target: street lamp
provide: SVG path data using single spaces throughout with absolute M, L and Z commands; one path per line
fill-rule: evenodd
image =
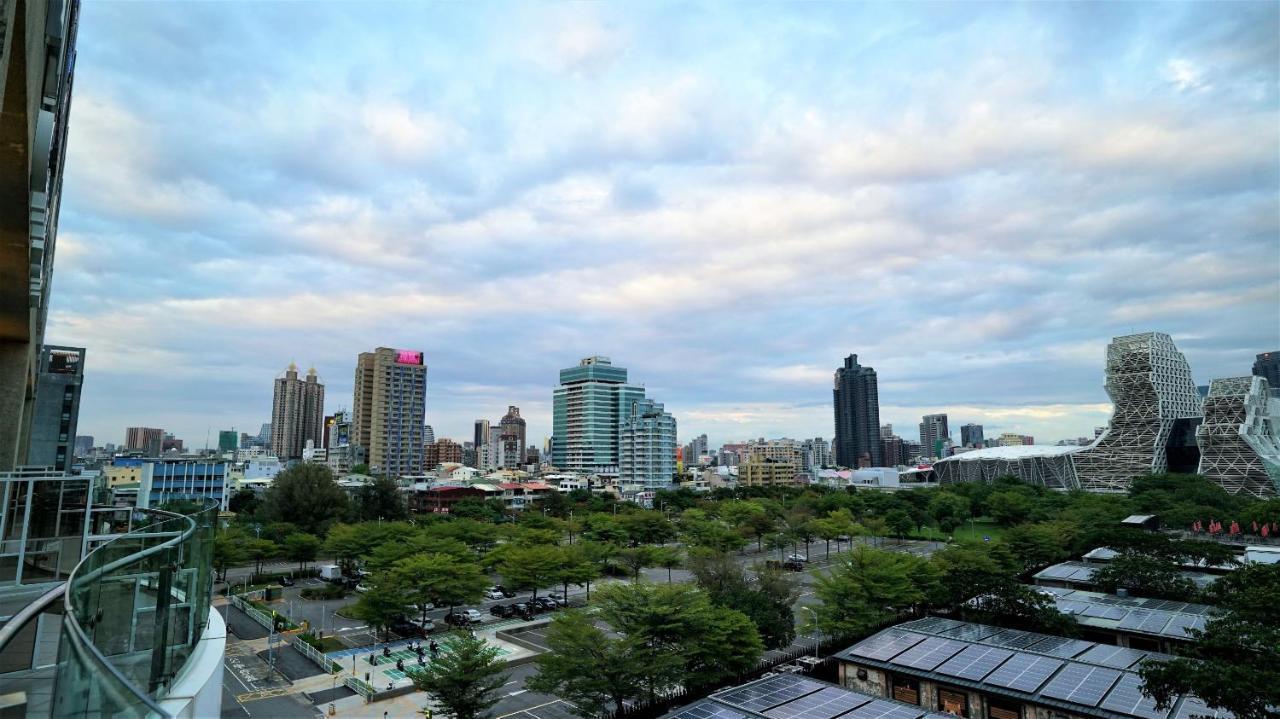
M 809 612 L 813 617 L 813 625 L 815 632 L 814 656 L 815 662 L 819 659 L 819 652 L 820 632 L 817 625 L 817 617 L 816 610 L 808 606 L 801 605 L 801 608 Z

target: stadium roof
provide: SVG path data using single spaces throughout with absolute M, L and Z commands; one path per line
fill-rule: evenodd
M 1182 719 L 1194 713 L 1213 717 L 1230 718 L 1230 713 L 1207 709 L 1194 697 L 1181 697 L 1166 711 L 1157 710 L 1154 701 L 1142 694 L 1138 665 L 1144 661 L 1166 659 L 1167 655 L 1081 640 L 932 617 L 890 627 L 834 655 L 843 661 L 868 666 L 1047 707 L 1063 709 L 1071 714 L 1109 719 Z
M 1212 606 L 1171 600 L 1119 596 L 1097 592 L 1046 587 L 1036 588 L 1053 594 L 1059 611 L 1073 616 L 1079 624 L 1111 630 L 1150 635 L 1180 640 L 1190 639 L 1190 629 L 1202 629 L 1217 610 Z
M 1015 445 L 1013 446 L 1001 446 L 986 448 L 970 451 L 940 459 L 935 462 L 954 461 L 992 460 L 996 459 L 1011 460 L 1045 456 L 1059 456 L 1079 451 L 1085 447 L 1074 445 Z
M 919 706 L 872 696 L 806 677 L 787 674 L 775 674 L 738 686 L 729 688 L 667 714 L 663 719 L 834 719 L 838 717 L 845 719 L 956 719 L 952 715 L 931 711 Z

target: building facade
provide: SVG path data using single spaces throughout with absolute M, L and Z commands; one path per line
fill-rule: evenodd
M 1209 393 L 1204 402 L 1204 421 L 1197 429 L 1197 442 L 1200 454 L 1198 473 L 1214 481 L 1233 494 L 1242 493 L 1261 498 L 1270 498 L 1280 493 L 1280 440 L 1274 420 L 1280 413 L 1280 407 L 1273 411 L 1271 405 L 1280 405 L 1280 399 L 1273 398 L 1268 381 L 1260 375 L 1217 379 L 1211 382 Z
M 919 426 L 920 442 L 924 456 L 935 458 L 945 456 L 945 445 L 950 439 L 947 414 L 943 413 L 924 416 Z
M 222 510 L 226 510 L 229 493 L 227 489 L 227 466 L 226 462 L 178 461 L 163 460 L 144 462 L 141 467 L 140 483 L 137 506 L 143 508 L 162 508 L 167 504 L 175 502 L 198 502 L 208 499 L 217 501 Z
M 234 429 L 219 431 L 218 440 L 218 453 L 235 452 L 238 448 L 238 441 L 239 437 L 236 431 Z
M 836 371 L 834 377 L 833 401 L 835 426 L 834 447 L 835 463 L 840 466 L 852 468 L 863 466 L 883 466 L 879 436 L 880 431 L 877 376 L 873 368 L 859 365 L 856 354 L 850 354 Z
M 976 448 L 981 448 L 984 444 L 984 426 L 973 423 L 967 423 L 961 427 L 961 445 L 965 447 Z
M 793 485 L 801 483 L 801 477 L 799 465 L 787 460 L 767 458 L 761 456 L 753 455 L 738 465 L 738 480 L 740 485 L 752 486 Z
M 286 371 L 275 379 L 271 428 L 271 446 L 276 456 L 283 460 L 299 459 L 308 440 L 312 441 L 314 446 L 320 446 L 323 440 L 324 416 L 324 385 L 320 383 L 315 368 L 309 369 L 304 380 L 299 378 L 297 366 L 291 363 Z
M 520 415 L 520 409 L 516 406 L 509 406 L 507 412 L 499 422 L 499 439 L 500 443 L 499 454 L 499 466 L 504 469 L 515 469 L 523 466 L 526 434 L 526 422 Z
M 477 419 L 474 423 L 473 447 L 475 459 L 471 466 L 478 468 L 482 468 L 485 464 L 487 456 L 490 424 L 488 419 Z
M 137 451 L 148 457 L 159 457 L 162 453 L 162 446 L 164 435 L 164 430 L 159 428 L 137 427 L 130 427 L 126 429 L 125 451 Z
M 1272 390 L 1280 389 L 1280 350 L 1258 354 L 1252 367 L 1252 375 L 1264 378 Z
M 670 413 L 664 411 L 663 405 L 650 399 L 642 398 L 633 401 L 620 427 L 619 440 L 619 471 L 618 484 L 624 493 L 658 490 L 670 487 L 676 474 L 676 421 Z
M 68 471 L 73 463 L 86 349 L 47 345 L 42 348 L 37 374 L 37 383 L 28 444 L 26 464 L 34 466 L 51 467 L 58 471 Z
M 37 392 L 37 375 L 41 360 L 50 297 L 75 65 L 79 2 L 41 3 L 6 4 L 0 39 L 0 88 L 3 111 L 0 115 L 0 136 L 7 151 L 0 162 L 0 177 L 5 204 L 0 209 L 0 378 L 0 472 L 25 463 Z
M 627 369 L 613 365 L 608 357 L 595 356 L 582 359 L 578 366 L 560 370 L 560 386 L 553 392 L 553 431 L 552 464 L 559 469 L 580 473 L 616 476 L 619 471 L 619 443 L 620 427 L 632 402 L 644 399 L 644 388 L 628 384 Z
M 1115 407 L 1107 429 L 1092 445 L 1074 455 L 1074 466 L 1082 489 L 1101 491 L 1126 491 L 1133 477 L 1170 470 L 1169 446 L 1172 441 L 1184 446 L 1189 432 L 1194 445 L 1194 428 L 1202 417 L 1201 403 L 1186 360 L 1169 335 L 1155 331 L 1113 338 L 1106 353 L 1105 388 Z M 1194 462 L 1191 467 L 1174 467 L 1183 471 L 1194 471 Z
M 353 443 L 366 449 L 370 471 L 394 477 L 420 473 L 423 468 L 425 399 L 427 386 L 427 368 L 421 351 L 381 347 L 359 355 L 355 375 L 352 414 Z

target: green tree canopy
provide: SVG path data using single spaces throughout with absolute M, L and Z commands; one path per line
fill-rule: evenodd
M 361 520 L 375 520 L 394 521 L 408 518 L 408 507 L 397 481 L 388 477 L 378 477 L 358 490 L 355 497 L 355 513 Z
M 1181 694 L 1194 694 L 1214 708 L 1230 711 L 1239 719 L 1273 719 L 1280 702 L 1280 604 L 1275 600 L 1280 594 L 1280 565 L 1253 564 L 1237 570 L 1221 578 L 1207 590 L 1208 599 L 1224 610 L 1224 614 L 1210 620 L 1204 630 L 1194 632 L 1194 641 L 1182 650 L 1182 656 L 1163 662 L 1145 662 L 1140 669 L 1147 693 L 1155 698 L 1163 709 Z
M 417 689 L 423 691 L 444 708 L 447 714 L 455 719 L 480 719 L 499 701 L 498 690 L 507 679 L 499 648 L 488 645 L 483 639 L 456 632 L 444 640 L 442 655 L 433 659 L 425 668 L 407 667 L 405 672 Z
M 291 560 L 299 562 L 299 569 L 304 568 L 306 563 L 315 560 L 322 545 L 321 540 L 314 535 L 307 533 L 295 533 L 287 536 L 284 541 L 285 556 Z
M 305 532 L 320 536 L 326 533 L 331 525 L 346 515 L 348 506 L 347 495 L 337 484 L 333 474 L 326 466 L 312 463 L 301 463 L 278 473 L 264 496 L 262 513 L 268 521 L 290 522 Z
M 647 686 L 677 681 L 682 662 L 679 657 L 669 654 L 656 657 L 641 638 L 611 636 L 595 625 L 585 612 L 572 610 L 555 615 L 547 631 L 546 642 L 550 651 L 537 657 L 538 673 L 526 680 L 525 686 L 531 690 L 561 697 L 575 705 L 582 716 L 593 719 L 610 709 L 621 713 L 626 701 L 641 697 Z
M 928 597 L 937 595 L 938 572 L 930 562 L 910 554 L 893 553 L 865 547 L 857 547 L 852 551 L 837 558 L 831 571 L 817 578 L 815 594 L 824 601 L 817 609 L 817 624 L 825 633 L 838 636 L 864 634 L 924 603 Z

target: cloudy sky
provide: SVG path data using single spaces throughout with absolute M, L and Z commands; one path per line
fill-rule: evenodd
M 473 421 L 521 405 L 533 442 L 550 433 L 550 396 L 559 370 L 592 353 L 610 356 L 677 416 L 682 441 L 705 431 L 714 443 L 754 436 L 831 436 L 831 373 L 850 352 L 879 371 L 882 417 L 913 439 L 922 413 L 949 411 L 953 428 L 969 420 L 1051 441 L 1090 433 L 1110 412 L 1101 377 L 1104 348 L 1110 336 L 1153 329 L 1172 333 L 1200 381 L 1248 373 L 1254 353 L 1280 348 L 1280 50 L 1277 3 L 853 4 L 678 3 L 194 4 L 91 2 L 83 5 L 49 341 L 88 347 L 80 433 L 119 443 L 127 425 L 162 426 L 197 446 L 222 427 L 253 431 L 270 417 L 271 380 L 292 361 L 319 369 L 330 411 L 349 405 L 355 355 L 378 346 L 421 348 L 430 366 L 427 416 L 438 436 L 467 437 Z

